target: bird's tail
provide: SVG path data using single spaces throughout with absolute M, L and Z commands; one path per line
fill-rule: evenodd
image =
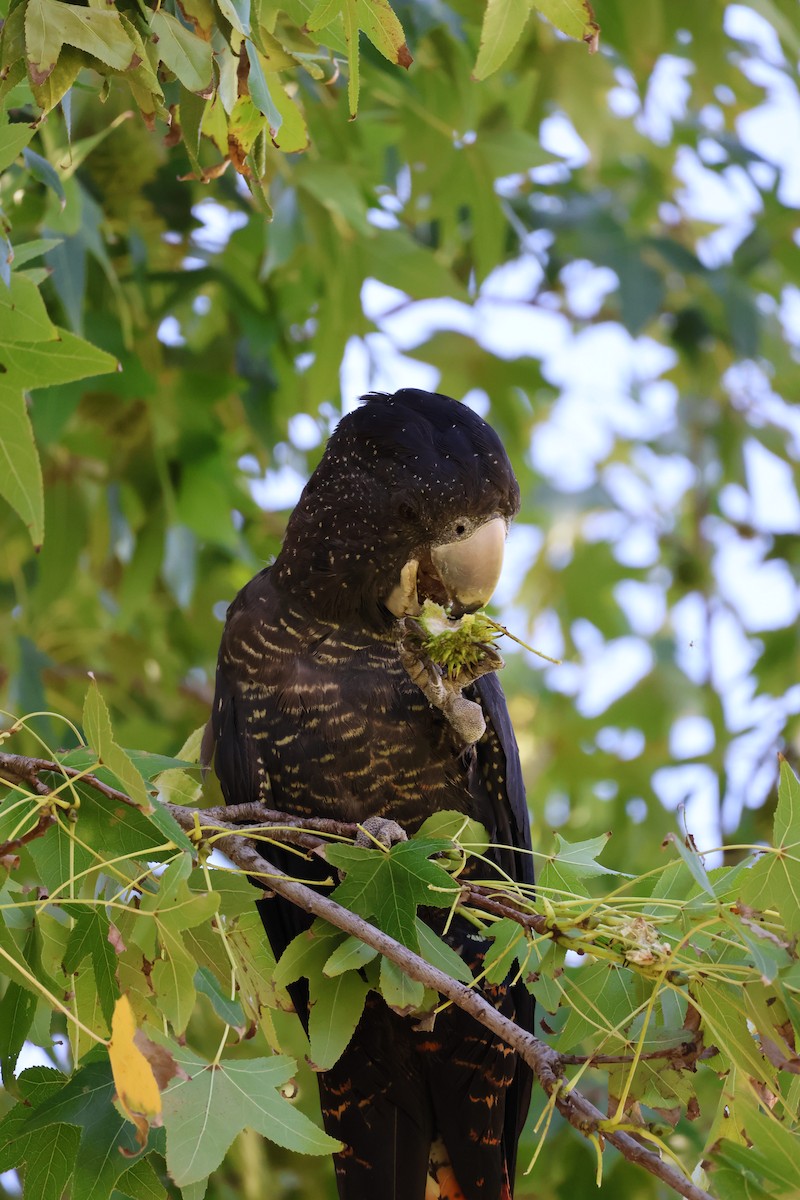
M 440 1136 L 432 1144 L 430 1153 L 429 1172 L 424 1200 L 466 1200 L 443 1140 Z M 507 1163 L 504 1163 L 502 1188 L 498 1200 L 514 1200 L 509 1181 Z
M 429 1167 L 428 1185 L 426 1189 L 425 1200 L 465 1200 L 464 1194 L 461 1188 L 449 1158 L 448 1152 L 441 1138 L 437 1138 L 431 1147 Z

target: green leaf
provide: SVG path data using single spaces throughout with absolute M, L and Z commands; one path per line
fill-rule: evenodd
M 81 1196 L 83 1200 L 107 1200 L 113 1191 L 120 1176 L 128 1170 L 140 1150 L 133 1125 L 110 1104 L 99 1121 L 90 1129 L 84 1130 L 75 1164 L 73 1190 L 74 1197 Z M 148 1153 L 159 1132 L 151 1130 L 149 1140 L 142 1153 Z
M 65 892 L 64 882 L 97 864 L 97 860 L 76 835 L 76 825 L 72 822 L 60 822 L 49 829 L 44 837 L 37 839 L 30 844 L 29 852 L 36 868 L 38 879 L 49 891 L 64 898 Z
M 80 7 L 57 0 L 29 0 L 25 21 L 27 52 L 30 75 L 34 85 L 42 85 L 54 69 L 63 44 L 79 48 L 99 59 L 108 66 L 121 71 L 133 66 L 134 48 L 128 37 L 117 12 Z
M 430 855 L 447 847 L 448 843 L 430 840 L 414 840 L 394 845 L 388 854 L 378 850 L 366 850 L 352 846 L 330 846 L 325 853 L 329 861 L 346 871 L 346 879 L 332 892 L 332 898 L 367 919 L 373 918 L 382 930 L 415 951 L 419 948 L 415 917 L 418 904 L 446 907 L 452 903 L 459 890 L 449 875 L 439 866 L 429 861 Z
M 441 811 L 433 814 L 424 821 L 415 835 L 415 839 L 440 838 L 455 841 L 471 853 L 482 854 L 487 850 L 490 840 L 485 827 L 477 821 L 468 818 L 462 813 L 454 811 Z
M 87 739 L 99 758 L 118 779 L 122 789 L 139 809 L 149 815 L 153 807 L 143 779 L 123 749 L 114 741 L 109 712 L 95 680 L 91 681 L 84 703 L 83 724 Z
M 374 232 L 366 217 L 366 203 L 362 190 L 347 168 L 335 163 L 304 163 L 301 169 L 296 172 L 299 186 L 309 192 L 321 205 L 328 210 L 338 229 L 349 239 L 353 231 L 371 239 Z
M 417 916 L 416 925 L 420 955 L 433 966 L 443 971 L 451 977 L 465 983 L 471 983 L 472 975 L 469 969 L 458 953 L 431 929 Z
M 52 342 L 56 336 L 55 325 L 50 321 L 40 290 L 24 275 L 13 274 L 9 288 L 0 288 L 0 347 L 9 342 Z
M 162 952 L 152 967 L 151 980 L 162 1011 L 178 1033 L 184 1032 L 193 1011 L 196 995 L 195 986 L 196 964 L 181 935 L 182 931 L 206 923 L 216 913 L 220 899 L 213 891 L 191 892 L 185 882 L 192 868 L 190 855 L 186 852 L 172 862 L 160 879 L 157 891 L 148 891 L 142 897 L 137 921 L 128 938 L 130 942 L 141 947 L 149 958 L 153 958 L 156 935 Z
M 31 539 L 35 547 L 40 547 L 44 537 L 44 501 L 41 468 L 23 395 L 20 389 L 0 381 L 0 494 L 14 509 L 29 529 Z M 0 365 L 5 356 L 0 346 Z
M 206 1195 L 209 1180 L 206 1178 L 184 1186 L 180 1189 L 182 1200 L 203 1200 Z
M 785 757 L 780 755 L 780 776 L 778 794 L 778 803 L 775 814 L 773 829 L 773 840 L 776 847 L 800 846 L 800 782 Z
M 281 151 L 288 154 L 298 152 L 307 148 L 309 144 L 309 132 L 303 113 L 296 103 L 290 97 L 275 73 L 266 76 L 266 84 L 275 107 L 280 115 L 281 123 L 279 131 L 273 135 L 273 142 Z
M 73 1175 L 81 1138 L 80 1130 L 69 1124 L 59 1124 L 50 1130 L 45 1138 L 35 1139 L 35 1152 L 29 1154 L 25 1174 L 25 1190 L 27 1194 L 40 1200 L 61 1200 L 65 1187 Z
M 555 836 L 557 845 L 556 856 L 558 862 L 568 867 L 581 878 L 585 878 L 618 873 L 596 861 L 597 857 L 602 853 L 611 837 L 609 832 L 584 841 L 571 843 L 556 832 Z
M 346 971 L 330 977 L 320 972 L 313 981 L 309 1019 L 310 1061 L 316 1070 L 327 1070 L 337 1061 L 349 1042 L 361 1016 L 370 986 L 357 971 Z
M 108 1200 L 120 1176 L 129 1169 L 139 1154 L 147 1154 L 158 1143 L 159 1131 L 151 1131 L 147 1145 L 142 1150 L 137 1143 L 135 1127 L 114 1108 L 112 1101 L 115 1090 L 109 1060 L 105 1058 L 87 1063 L 74 1074 L 55 1095 L 47 1097 L 25 1123 L 24 1131 L 38 1147 L 42 1140 L 40 1131 L 47 1128 L 47 1138 L 53 1136 L 53 1127 L 80 1126 L 80 1145 L 73 1164 L 73 1195 L 84 1200 Z
M 194 978 L 194 985 L 197 991 L 205 995 L 210 1001 L 217 1015 L 228 1024 L 239 1029 L 243 1028 L 246 1023 L 242 1008 L 237 1000 L 233 1000 L 224 994 L 218 981 L 212 972 L 205 966 L 200 966 L 196 971 Z
M 141 1158 L 120 1175 L 116 1183 L 116 1191 L 130 1200 L 166 1200 L 167 1194 L 161 1182 L 150 1158 Z
M 388 1005 L 396 1011 L 402 1014 L 407 1014 L 419 1008 L 423 1001 L 425 989 L 423 983 L 411 979 L 404 973 L 402 969 L 389 959 L 382 957 L 380 967 L 380 988 L 381 994 Z
M 703 860 L 693 844 L 687 844 L 685 840 L 670 832 L 664 842 L 671 842 L 676 848 L 681 858 L 688 868 L 694 880 L 707 894 L 716 900 L 716 894 L 712 883 L 708 876 Z
M 559 1050 L 570 1052 L 586 1039 L 592 1039 L 600 1035 L 606 1035 L 619 1026 L 621 1031 L 612 1037 L 602 1042 L 608 1052 L 619 1051 L 621 1042 L 627 1049 L 624 1033 L 627 1016 L 632 1020 L 637 1003 L 630 991 L 626 973 L 604 962 L 597 962 L 582 967 L 570 974 L 568 994 L 569 1016 L 559 1038 Z
M 274 977 L 275 960 L 264 933 L 264 929 L 258 912 L 254 910 L 236 918 L 227 936 L 227 944 L 235 962 L 239 987 L 238 997 L 246 1012 L 256 1021 L 260 1019 L 263 1008 L 278 1007 L 280 993 L 278 984 Z M 288 1005 L 288 998 L 283 994 L 284 1004 Z
M 37 1108 L 42 1102 L 55 1096 L 68 1081 L 68 1077 L 57 1069 L 44 1066 L 36 1066 L 25 1070 L 17 1077 L 17 1084 L 21 1098 L 28 1103 L 28 1116 L 32 1108 Z
M 74 926 L 68 938 L 63 964 L 63 969 L 68 973 L 74 973 L 83 961 L 92 951 L 95 937 L 97 933 L 98 914 L 92 909 L 78 909 Z
M 518 923 L 509 918 L 503 918 L 492 926 L 491 931 L 493 941 L 484 958 L 483 967 L 486 972 L 486 979 L 489 984 L 499 984 L 506 978 L 517 958 L 527 951 L 527 940 L 524 929 Z
M 54 1124 L 64 1123 L 89 1128 L 104 1116 L 114 1093 L 114 1085 L 109 1062 L 105 1059 L 94 1061 L 77 1070 L 55 1094 L 46 1096 L 29 1119 L 28 1130 L 34 1132 Z
M 531 7 L 530 0 L 488 0 L 482 27 L 478 55 L 473 71 L 473 77 L 478 80 L 484 80 L 503 64 L 517 43 L 527 22 Z
M 59 200 L 61 209 L 65 208 L 66 200 L 66 195 L 61 177 L 50 162 L 45 158 L 33 151 L 28 147 L 23 152 L 24 161 L 27 168 L 35 179 L 54 192 Z
M 554 161 L 553 155 L 544 150 L 536 137 L 522 130 L 492 130 L 485 134 L 481 134 L 475 144 L 480 156 L 493 177 L 499 177 L 528 172 L 533 168 Z
M 322 969 L 324 974 L 329 977 L 338 975 L 345 971 L 358 970 L 377 957 L 378 951 L 354 936 L 346 938 L 333 952 L 325 962 Z
M 2 1076 L 6 1086 L 14 1071 L 19 1054 L 28 1035 L 37 1008 L 37 997 L 12 979 L 8 983 L 0 1005 L 0 1064 L 2 1068 Z
M 706 1044 L 717 1046 L 726 1062 L 731 1063 L 745 1075 L 760 1081 L 772 1089 L 776 1087 L 776 1072 L 761 1053 L 747 1023 L 748 1016 L 744 1004 L 744 997 L 740 989 L 728 983 L 701 979 L 693 988 L 693 998 L 703 1020 Z
M 341 933 L 321 920 L 316 920 L 310 928 L 297 935 L 285 949 L 274 971 L 274 982 L 280 986 L 286 986 L 303 976 L 311 978 L 322 974 L 325 965 L 331 955 L 333 944 L 341 939 Z
M 147 781 L 155 780 L 163 772 L 182 769 L 197 769 L 197 764 L 182 758 L 131 749 L 126 752 L 141 776 Z M 87 747 L 78 747 L 58 757 L 60 761 L 79 770 L 91 767 L 97 759 Z
M 117 359 L 66 330 L 56 327 L 57 340 L 23 347 L 14 345 L 0 349 L 0 363 L 7 369 L 6 383 L 14 382 L 20 387 L 37 389 L 116 371 L 118 366 Z
M 273 100 L 259 52 L 255 45 L 246 38 L 245 45 L 250 68 L 248 79 L 248 85 L 252 99 L 258 109 L 268 122 L 271 136 L 275 137 L 281 127 L 283 119 Z
M 288 1082 L 295 1070 L 295 1060 L 282 1055 L 252 1060 L 223 1060 L 211 1065 L 186 1047 L 173 1048 L 174 1057 L 190 1078 L 173 1082 L 163 1094 L 163 1116 L 167 1139 L 167 1165 L 171 1176 L 179 1187 L 201 1180 L 218 1167 L 235 1137 L 246 1126 L 284 1147 L 306 1154 L 329 1154 L 341 1145 L 317 1128 L 304 1115 L 281 1096 L 278 1089 Z
M 244 36 L 251 36 L 251 0 L 217 0 L 218 7 L 225 17 L 238 32 Z
M 87 734 L 95 749 L 122 786 L 123 791 L 139 802 L 144 794 L 144 803 L 137 809 L 78 784 L 79 793 L 88 800 L 88 805 L 80 811 L 79 819 L 93 826 L 105 817 L 109 817 L 108 833 L 123 854 L 129 854 L 138 847 L 142 855 L 147 849 L 164 854 L 163 843 L 167 842 L 184 851 L 193 852 L 192 842 L 159 799 L 148 795 L 142 776 L 150 777 L 178 760 L 136 753 L 129 755 L 114 742 L 108 712 L 97 685 L 93 682 L 87 694 L 84 711 L 89 711 L 89 722 L 86 726 Z M 65 762 L 89 767 L 95 759 L 82 751 L 65 756 Z M 95 739 L 100 739 L 105 751 L 104 757 Z M 158 843 L 155 839 L 154 827 L 160 835 Z
M 338 16 L 342 16 L 348 62 L 348 96 L 350 117 L 356 117 L 360 87 L 359 42 L 360 19 L 365 21 L 365 30 L 369 36 L 374 35 L 377 48 L 383 53 L 388 49 L 390 59 L 407 66 L 412 60 L 404 61 L 408 53 L 405 43 L 395 51 L 391 48 L 398 35 L 391 19 L 394 15 L 386 5 L 391 17 L 371 0 L 320 0 L 306 19 L 306 28 L 314 32 L 330 25 Z M 372 10 L 367 12 L 367 4 L 372 4 Z
M 194 1009 L 196 994 L 194 981 L 196 966 L 180 935 L 162 926 L 159 930 L 162 954 L 153 965 L 151 974 L 152 984 L 158 999 L 159 1007 L 178 1035 L 184 1032 Z
M 306 18 L 305 24 L 307 29 L 312 32 L 316 32 L 328 26 L 341 12 L 341 0 L 319 0 Z
M 177 823 L 175 819 L 159 799 L 153 797 L 152 808 L 148 816 L 149 821 L 159 829 L 165 839 L 181 850 L 194 852 L 194 848 L 186 833 Z
M 150 25 L 152 32 L 158 40 L 157 50 L 161 60 L 189 91 L 205 95 L 210 92 L 212 85 L 212 51 L 211 44 L 190 31 L 175 17 L 161 8 L 151 16 Z
M 735 1117 L 740 1124 L 734 1134 L 747 1140 L 745 1145 L 733 1140 L 734 1130 L 729 1138 L 723 1138 L 715 1147 L 714 1159 L 756 1179 L 762 1186 L 761 1191 L 753 1190 L 750 1194 L 760 1197 L 765 1194 L 764 1185 L 768 1188 L 766 1194 L 780 1198 L 794 1196 L 800 1188 L 800 1165 L 797 1134 L 781 1123 L 774 1115 L 761 1112 L 752 1096 L 744 1088 L 736 1096 Z M 718 1174 L 715 1169 L 710 1177 L 716 1182 Z
M 119 992 L 115 977 L 117 956 L 109 940 L 110 924 L 107 916 L 96 907 L 79 910 L 74 927 L 67 944 L 64 961 L 64 970 L 69 973 L 75 972 L 87 954 L 91 955 L 97 992 L 104 1018 L 109 1026 Z
M 595 49 L 600 29 L 595 20 L 591 4 L 586 0 L 532 0 L 535 7 L 562 32 L 575 39 L 586 42 L 591 49 Z
M 70 46 L 62 46 L 56 65 L 42 84 L 31 84 L 34 98 L 45 114 L 49 112 L 65 97 L 81 70 L 85 65 L 85 58 L 82 52 Z
M 582 880 L 604 874 L 614 874 L 610 870 L 596 861 L 597 856 L 603 851 L 611 835 L 607 833 L 582 842 L 570 843 L 556 832 L 556 852 L 546 858 L 539 878 L 539 884 L 546 893 L 552 890 L 583 895 L 587 894 Z
M 31 1111 L 22 1104 L 17 1104 L 8 1111 L 0 1122 L 0 1173 L 15 1169 L 24 1163 L 33 1149 L 33 1138 L 25 1135 L 23 1131 Z
M 358 23 L 374 46 L 392 63 L 408 68 L 413 61 L 408 48 L 402 26 L 395 13 L 386 0 L 358 0 Z
M 166 837 L 156 822 L 159 806 L 148 816 L 141 810 L 106 796 L 79 782 L 76 786 L 81 802 L 77 825 L 82 840 L 87 844 L 102 848 L 108 858 L 127 856 L 144 860 L 159 861 L 174 854 L 173 844 L 178 844 L 174 837 Z M 183 849 L 190 849 L 189 839 Z M 164 849 L 165 842 L 171 843 Z
M 360 88 L 360 59 L 358 13 L 358 7 L 357 0 L 343 0 L 342 10 L 345 38 L 347 46 L 348 68 L 348 100 L 351 119 L 355 117 L 358 111 Z
M 230 115 L 228 127 L 229 138 L 237 146 L 239 154 L 244 158 L 250 151 L 261 133 L 265 131 L 266 119 L 249 96 L 242 96 L 236 102 Z
M 780 913 L 787 932 L 795 937 L 800 931 L 800 868 L 794 848 L 779 846 L 773 850 L 767 849 L 754 865 L 743 876 L 740 888 L 740 899 L 747 906 L 758 911 L 773 909 Z
M 4 171 L 13 163 L 30 141 L 36 131 L 34 124 L 20 123 L 9 124 L 6 116 L 5 123 L 0 126 L 0 172 Z
M 41 993 L 31 978 L 32 973 L 28 967 L 23 953 L 11 932 L 7 927 L 4 919 L 0 919 L 0 965 L 2 969 L 2 973 L 25 989 L 31 991 L 37 996 Z

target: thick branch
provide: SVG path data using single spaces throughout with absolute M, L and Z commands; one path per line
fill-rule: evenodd
M 167 807 L 184 828 L 196 828 L 195 819 L 199 819 L 201 831 L 205 834 L 241 825 L 254 826 L 249 836 L 294 844 L 310 850 L 328 844 L 331 837 L 352 841 L 359 834 L 359 825 L 352 823 L 339 822 L 331 819 L 298 817 L 267 808 L 259 803 L 252 803 L 201 809 L 171 804 Z

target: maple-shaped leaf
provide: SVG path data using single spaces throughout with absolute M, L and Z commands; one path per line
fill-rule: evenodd
M 450 843 L 439 839 L 431 840 L 419 839 L 396 844 L 387 852 L 350 846 L 329 847 L 325 855 L 331 863 L 346 872 L 346 877 L 332 894 L 332 899 L 368 920 L 373 920 L 381 930 L 415 952 L 420 949 L 415 919 L 418 906 L 450 907 L 460 889 L 449 874 L 430 859 L 430 855 L 450 848 Z
M 283 1097 L 279 1089 L 291 1078 L 296 1069 L 295 1060 L 283 1055 L 254 1059 L 223 1059 L 210 1064 L 185 1046 L 173 1051 L 186 1077 L 173 1083 L 163 1094 L 163 1118 L 167 1136 L 166 1153 L 167 1169 L 179 1187 L 204 1179 L 218 1167 L 234 1139 L 246 1127 L 255 1130 L 279 1145 L 305 1154 L 326 1154 L 337 1150 L 341 1145 L 315 1126 L 304 1114 Z

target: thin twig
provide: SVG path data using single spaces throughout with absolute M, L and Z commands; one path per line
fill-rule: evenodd
M 60 774 L 66 778 L 84 782 L 103 795 L 132 807 L 138 807 L 127 794 L 105 783 L 94 775 L 59 762 L 32 757 L 0 753 L 0 777 L 28 784 L 40 795 L 48 795 L 52 792 L 38 777 L 42 771 Z

